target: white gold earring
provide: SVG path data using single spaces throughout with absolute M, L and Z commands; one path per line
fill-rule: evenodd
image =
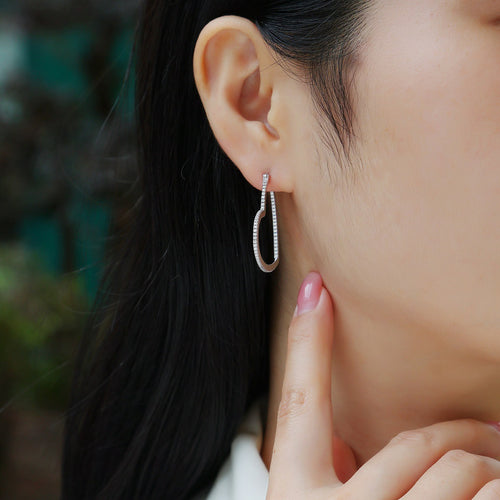
M 253 246 L 255 258 L 260 269 L 264 272 L 270 273 L 275 270 L 279 262 L 278 228 L 277 223 L 277 213 L 274 192 L 270 192 L 272 211 L 273 238 L 274 256 L 274 262 L 270 264 L 265 263 L 261 254 L 259 242 L 259 235 L 260 223 L 262 219 L 266 214 L 266 191 L 269 178 L 269 174 L 263 174 L 263 185 L 261 199 L 261 206 L 254 219 L 253 234 Z

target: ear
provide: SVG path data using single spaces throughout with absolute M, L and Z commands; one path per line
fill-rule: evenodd
M 223 16 L 209 22 L 200 33 L 194 52 L 193 67 L 196 85 L 212 129 L 217 140 L 227 155 L 240 170 L 249 183 L 261 191 L 263 174 L 270 173 L 268 189 L 272 191 L 292 192 L 293 173 L 285 158 L 287 133 L 282 105 L 285 100 L 286 79 L 289 79 L 276 61 L 256 26 L 250 20 L 236 16 Z

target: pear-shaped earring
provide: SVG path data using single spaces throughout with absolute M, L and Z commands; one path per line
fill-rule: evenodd
M 260 269 L 264 272 L 269 273 L 275 270 L 279 262 L 278 228 L 277 223 L 277 213 L 274 192 L 270 192 L 272 211 L 273 237 L 274 255 L 274 262 L 270 264 L 265 263 L 261 254 L 259 242 L 259 233 L 260 223 L 262 219 L 266 214 L 266 192 L 269 179 L 269 174 L 263 174 L 263 184 L 261 200 L 261 206 L 254 219 L 253 234 L 253 246 L 255 258 Z

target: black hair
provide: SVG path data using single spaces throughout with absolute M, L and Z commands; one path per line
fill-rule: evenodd
M 251 243 L 253 218 L 259 206 L 260 192 L 250 185 L 216 142 L 196 89 L 192 67 L 194 47 L 199 33 L 210 20 L 229 13 L 253 20 L 266 42 L 282 60 L 303 69 L 310 82 L 318 108 L 327 117 L 338 143 L 345 148 L 352 131 L 352 110 L 350 104 L 350 82 L 345 76 L 356 55 L 356 47 L 362 33 L 366 0 L 144 0 L 134 46 L 136 61 L 136 116 L 138 147 L 138 200 L 131 210 L 126 232 L 114 235 L 117 242 L 109 252 L 107 266 L 82 341 L 75 369 L 71 402 L 67 413 L 64 445 L 62 499 L 189 499 L 210 487 L 228 454 L 239 423 L 251 404 L 269 390 L 269 322 L 273 291 L 273 277 L 258 270 Z M 264 256 L 272 254 L 272 239 L 262 241 Z

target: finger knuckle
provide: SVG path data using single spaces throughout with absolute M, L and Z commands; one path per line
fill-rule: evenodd
M 466 418 L 461 421 L 463 425 L 465 425 L 467 435 L 471 442 L 476 442 L 481 439 L 484 439 L 484 425 L 480 422 L 471 418 Z
M 442 458 L 442 463 L 448 467 L 461 470 L 475 475 L 484 473 L 487 465 L 482 457 L 459 449 L 456 449 L 447 451 Z
M 301 388 L 289 388 L 284 391 L 279 405 L 278 414 L 278 421 L 283 422 L 303 413 L 305 410 L 307 399 L 307 391 Z
M 438 441 L 435 433 L 428 429 L 418 429 L 414 430 L 409 430 L 401 432 L 391 439 L 390 445 L 402 445 L 415 447 L 415 446 L 419 447 L 432 448 L 436 447 L 438 445 Z
M 482 424 L 476 420 L 472 418 L 464 418 L 460 420 L 466 425 L 474 429 L 477 429 L 478 425 L 480 426 Z

